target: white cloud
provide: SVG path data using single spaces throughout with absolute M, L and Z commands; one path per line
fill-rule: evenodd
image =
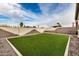
M 24 11 L 25 10 L 22 10 L 21 6 L 18 4 L 14 4 L 4 3 L 0 3 L 0 15 L 2 15 L 13 18 L 13 19 L 17 19 L 26 18 L 26 16 L 34 18 L 37 18 L 37 16 L 32 12 L 28 10 Z
M 7 3 L 0 3 L 0 15 L 3 15 L 9 17 L 14 20 L 17 21 L 22 21 L 22 20 L 26 22 L 23 22 L 27 24 L 25 25 L 53 25 L 57 23 L 55 22 L 59 22 L 64 26 L 71 26 L 72 24 L 73 21 L 74 23 L 74 16 L 75 8 L 75 4 L 71 4 L 73 5 L 68 9 L 65 9 L 62 13 L 62 11 L 59 13 L 49 15 L 48 12 L 49 10 L 50 12 L 49 7 L 52 5 L 50 4 L 39 4 L 41 10 L 43 14 L 38 15 L 32 12 L 33 11 L 26 10 L 23 8 L 22 7 L 22 6 L 18 4 L 14 4 L 13 2 L 13 4 Z M 27 17 L 29 17 L 33 19 L 33 21 L 25 21 L 25 18 L 27 20 L 31 20 Z
M 56 25 L 57 22 L 60 22 L 62 24 L 62 26 L 72 26 L 72 22 L 75 22 L 74 16 L 75 17 L 75 4 L 71 4 L 70 8 L 67 9 L 64 9 L 64 11 L 60 11 L 60 13 L 54 13 L 54 14 L 51 14 L 43 18 L 44 19 L 44 21 L 42 21 L 40 24 L 42 24 L 42 22 L 44 22 L 44 24 L 47 24 L 47 25 Z M 43 10 L 44 14 L 47 13 L 45 12 L 45 9 L 43 9 L 43 7 L 46 8 L 44 6 L 42 7 L 41 5 L 41 8 Z M 63 6 L 64 4 L 62 4 Z M 60 7 L 61 10 L 61 7 Z M 45 18 L 47 18 L 45 19 Z M 46 20 L 46 19 L 48 19 Z M 48 9 L 48 8 L 47 9 Z M 56 10 L 55 10 L 56 11 Z

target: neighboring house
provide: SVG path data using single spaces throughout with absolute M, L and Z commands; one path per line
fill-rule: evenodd
M 79 16 L 79 3 L 76 4 L 76 9 L 75 18 L 76 30 L 76 36 L 78 33 L 78 31 L 79 27 L 78 29 L 79 22 L 78 24 Z

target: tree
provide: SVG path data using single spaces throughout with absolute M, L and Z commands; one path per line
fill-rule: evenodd
M 20 22 L 20 27 L 23 27 L 23 22 Z
M 36 28 L 36 26 L 33 26 L 33 28 Z
M 60 23 L 58 21 L 57 25 L 58 27 L 62 27 Z

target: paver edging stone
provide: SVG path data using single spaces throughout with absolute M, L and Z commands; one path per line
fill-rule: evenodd
M 68 40 L 67 45 L 65 51 L 64 56 L 68 56 L 69 45 L 70 41 L 70 34 Z
M 18 56 L 22 56 L 22 55 L 14 46 L 6 37 L 6 40 L 13 49 L 17 54 Z

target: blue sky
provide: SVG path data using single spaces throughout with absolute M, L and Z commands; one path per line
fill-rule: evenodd
M 47 26 L 51 26 L 56 25 L 57 21 L 58 22 L 63 26 L 72 26 L 72 22 L 76 21 L 74 20 L 75 10 L 75 4 L 61 3 L 17 3 L 19 4 L 13 3 L 14 4 L 6 3 L 0 3 L 0 24 L 16 25 L 18 25 L 20 21 L 21 22 L 22 22 L 26 25 L 34 25 Z

